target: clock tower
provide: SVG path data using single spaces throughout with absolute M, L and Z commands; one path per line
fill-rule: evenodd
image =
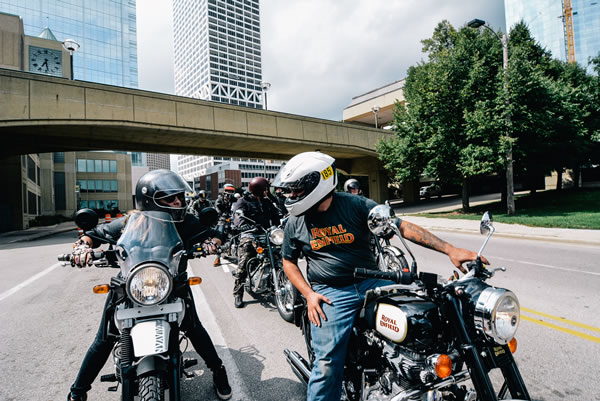
M 38 37 L 25 35 L 21 18 L 15 15 L 0 13 L 0 39 L 2 39 L 3 45 L 0 51 L 0 67 L 47 75 L 67 78 L 71 76 L 69 53 L 62 47 L 62 42 L 58 41 L 49 28 L 45 28 Z

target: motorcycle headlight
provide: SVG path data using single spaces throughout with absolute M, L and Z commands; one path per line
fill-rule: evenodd
M 508 290 L 489 287 L 482 291 L 477 301 L 475 309 L 474 318 L 475 327 L 483 332 L 485 336 L 499 344 L 505 344 L 515 336 L 520 320 L 520 305 L 518 299 L 515 294 Z
M 283 242 L 284 236 L 284 232 L 281 228 L 277 228 L 273 230 L 272 230 L 269 235 L 270 240 L 273 244 L 278 246 L 282 244 Z
M 128 278 L 127 283 L 127 290 L 128 294 L 132 300 L 142 306 L 148 306 L 157 304 L 166 299 L 170 292 L 172 287 L 172 278 L 165 268 L 157 265 L 149 264 L 140 266 L 133 271 Z

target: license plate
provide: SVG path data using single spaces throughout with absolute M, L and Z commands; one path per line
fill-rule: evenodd
M 134 355 L 137 357 L 141 357 L 149 355 L 160 354 L 166 352 L 168 348 L 170 330 L 170 326 L 165 320 L 152 320 L 136 324 L 131 330 L 131 334 L 134 350 Z

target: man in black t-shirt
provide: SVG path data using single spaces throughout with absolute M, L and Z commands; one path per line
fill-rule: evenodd
M 367 198 L 344 193 L 335 193 L 337 178 L 334 158 L 319 152 L 306 152 L 293 157 L 280 171 L 272 186 L 286 188 L 289 192 L 286 207 L 291 216 L 286 223 L 282 253 L 284 270 L 290 280 L 306 299 L 309 319 L 312 323 L 312 342 L 315 358 L 307 389 L 307 400 L 340 400 L 346 351 L 355 316 L 363 302 L 367 290 L 391 283 L 387 281 L 372 279 L 357 279 L 353 277 L 353 270 L 358 267 L 376 269 L 377 265 L 369 246 L 368 213 L 377 203 Z M 399 226 L 402 236 L 421 245 L 446 254 L 457 268 L 466 273 L 461 263 L 476 259 L 477 253 L 465 249 L 457 248 L 438 238 L 423 228 L 402 220 Z M 307 282 L 298 266 L 298 257 L 302 251 L 308 263 Z

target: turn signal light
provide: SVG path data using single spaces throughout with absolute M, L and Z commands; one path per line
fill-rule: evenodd
M 93 287 L 93 293 L 98 294 L 105 294 L 109 292 L 110 287 L 108 284 L 104 284 L 102 285 L 98 285 Z
M 451 375 L 452 371 L 452 362 L 449 356 L 445 354 L 440 354 L 434 364 L 436 374 L 440 378 L 445 378 Z
M 508 346 L 511 352 L 512 353 L 514 354 L 516 352 L 517 348 L 517 342 L 516 338 L 512 338 L 508 343 Z
M 202 283 L 202 279 L 201 277 L 193 276 L 195 277 L 190 277 L 188 280 L 189 285 L 198 285 Z
M 256 251 L 257 251 L 258 254 L 262 254 L 264 250 L 263 249 L 262 247 L 257 247 Z

